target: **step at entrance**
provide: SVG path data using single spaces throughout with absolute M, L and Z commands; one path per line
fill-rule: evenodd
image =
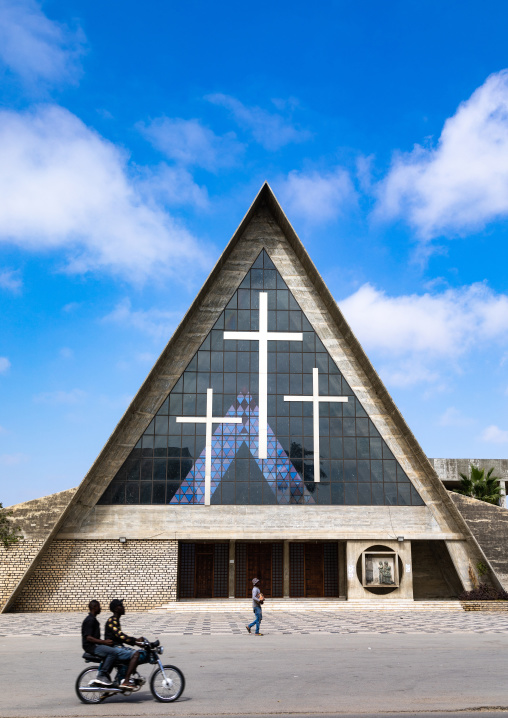
M 366 611 L 463 611 L 461 601 L 421 601 L 386 599 L 366 599 L 350 600 L 336 599 L 271 599 L 265 604 L 264 609 L 266 613 L 274 611 L 315 611 L 319 612 Z M 252 612 L 252 601 L 247 599 L 227 599 L 224 600 L 180 601 L 166 604 L 149 612 L 172 612 L 176 613 L 209 612 L 227 613 L 232 612 Z

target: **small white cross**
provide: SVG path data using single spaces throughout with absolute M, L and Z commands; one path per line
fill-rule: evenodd
M 268 296 L 266 292 L 259 292 L 259 331 L 224 331 L 224 339 L 259 341 L 259 442 L 258 455 L 259 459 L 267 459 L 267 426 L 268 366 L 268 341 L 303 341 L 303 332 L 268 332 Z
M 176 423 L 204 423 L 206 427 L 205 460 L 205 505 L 210 505 L 211 493 L 211 467 L 212 459 L 211 455 L 212 451 L 212 424 L 234 423 L 238 424 L 242 422 L 241 417 L 215 417 L 212 415 L 213 393 L 213 388 L 207 388 L 207 396 L 206 417 L 176 417 Z
M 319 435 L 319 403 L 328 402 L 340 402 L 345 403 L 349 400 L 347 396 L 319 396 L 319 375 L 318 368 L 313 368 L 313 392 L 312 396 L 305 395 L 303 396 L 284 396 L 284 401 L 298 401 L 302 402 L 311 401 L 313 404 L 313 432 L 314 454 L 314 482 L 320 482 L 320 458 Z

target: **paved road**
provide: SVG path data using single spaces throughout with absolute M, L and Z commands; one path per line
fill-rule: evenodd
M 186 674 L 187 687 L 182 700 L 170 705 L 156 703 L 146 689 L 130 698 L 115 698 L 98 707 L 81 705 L 74 694 L 74 679 L 84 665 L 80 657 L 78 636 L 8 636 L 0 639 L 0 717 L 33 718 L 98 716 L 204 716 L 265 715 L 287 713 L 305 715 L 364 714 L 375 715 L 388 712 L 451 711 L 484 708 L 500 708 L 508 711 L 508 684 L 506 676 L 508 643 L 505 635 L 493 633 L 407 633 L 286 635 L 267 632 L 259 638 L 243 633 L 239 635 L 161 635 L 166 650 L 164 662 L 175 662 Z M 52 615 L 45 614 L 46 627 L 51 627 Z

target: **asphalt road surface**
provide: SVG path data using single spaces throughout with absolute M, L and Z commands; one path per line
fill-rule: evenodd
M 270 635 L 259 637 L 246 634 L 230 636 L 159 636 L 165 648 L 164 663 L 173 663 L 183 670 L 187 683 L 184 695 L 174 704 L 157 704 L 146 686 L 131 698 L 115 697 L 98 706 L 81 704 L 74 693 L 76 675 L 86 666 L 80 655 L 79 636 L 8 636 L 0 639 L 0 716 L 9 718 L 62 716 L 188 716 L 296 714 L 304 715 L 361 714 L 376 715 L 391 712 L 449 711 L 487 709 L 508 710 L 507 637 L 498 634 Z M 144 665 L 142 672 L 148 674 L 152 668 Z

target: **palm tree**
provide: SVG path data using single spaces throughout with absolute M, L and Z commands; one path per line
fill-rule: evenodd
M 464 474 L 460 474 L 461 478 L 460 489 L 453 490 L 457 493 L 477 499 L 492 504 L 498 505 L 501 493 L 498 477 L 492 475 L 494 468 L 490 468 L 486 476 L 485 469 L 481 469 L 471 464 L 469 477 Z

